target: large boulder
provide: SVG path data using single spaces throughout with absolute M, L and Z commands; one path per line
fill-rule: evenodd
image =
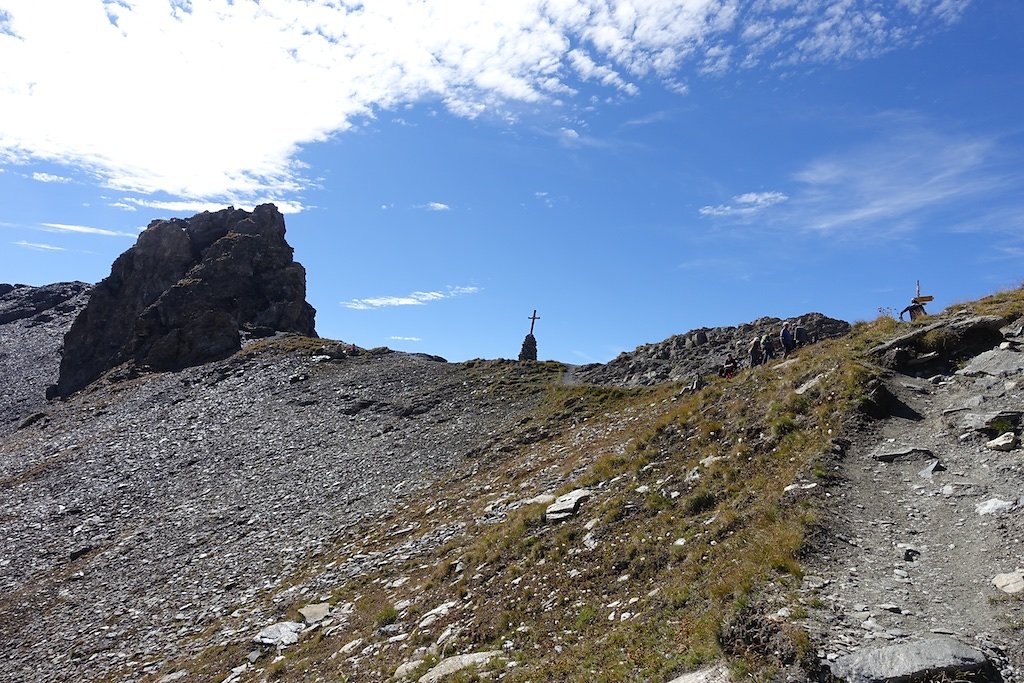
M 250 212 L 233 208 L 198 214 L 190 219 L 153 220 L 134 245 L 114 261 L 110 275 L 94 288 L 88 304 L 67 333 L 58 382 L 53 393 L 64 396 L 77 391 L 113 367 L 128 362 L 158 370 L 174 370 L 222 358 L 239 349 L 243 330 L 280 331 L 315 336 L 314 321 L 315 311 L 305 300 L 305 270 L 293 260 L 293 251 L 286 241 L 284 219 L 274 204 L 264 204 Z

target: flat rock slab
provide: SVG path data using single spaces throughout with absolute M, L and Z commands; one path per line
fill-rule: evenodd
M 929 449 L 920 447 L 907 447 L 905 448 L 898 448 L 881 450 L 875 453 L 871 456 L 873 460 L 889 463 L 899 460 L 922 459 L 937 459 Z
M 1004 592 L 1010 594 L 1015 594 L 1024 591 L 1024 570 L 1019 569 L 1013 572 L 997 575 L 993 578 L 992 582 L 995 587 Z
M 996 377 L 1010 377 L 1024 372 L 1024 353 L 1011 349 L 997 348 L 980 354 L 964 367 L 956 372 L 960 375 L 973 377 L 984 375 Z
M 587 489 L 578 489 L 561 496 L 545 510 L 545 519 L 548 521 L 559 521 L 577 514 L 581 503 L 593 496 L 591 491 Z
M 282 647 L 294 644 L 298 641 L 298 634 L 302 631 L 303 625 L 297 622 L 280 622 L 263 628 L 253 639 L 256 642 L 262 644 Z
M 1007 432 L 998 437 L 987 442 L 986 447 L 991 450 L 1007 452 L 1014 450 L 1019 446 L 1020 442 L 1019 438 L 1012 432 Z
M 964 416 L 960 424 L 961 428 L 977 431 L 983 431 L 990 430 L 1003 424 L 1018 425 L 1021 423 L 1022 415 L 1021 411 L 1002 410 L 1002 411 L 983 413 L 969 413 Z
M 830 665 L 833 676 L 848 683 L 902 683 L 921 679 L 979 671 L 989 667 L 989 662 L 982 652 L 951 638 L 932 638 L 926 640 L 907 643 L 869 650 L 864 650 L 840 657 Z
M 328 617 L 330 612 L 330 607 L 329 603 L 318 603 L 308 605 L 298 610 L 308 624 L 313 624 L 322 621 Z
M 502 655 L 502 650 L 467 654 L 446 658 L 418 679 L 418 683 L 430 683 L 437 681 L 446 676 L 470 667 L 483 665 L 495 658 Z
M 667 683 L 730 683 L 731 680 L 728 669 L 724 664 L 719 663 L 712 666 L 684 674 L 673 679 Z

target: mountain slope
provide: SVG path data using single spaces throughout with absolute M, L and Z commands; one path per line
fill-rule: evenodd
M 989 554 L 967 598 L 978 615 L 955 634 L 980 652 L 991 676 L 1014 681 L 1019 601 L 986 583 L 997 566 L 1010 572 L 1019 517 L 967 517 L 973 497 L 957 497 L 951 509 L 966 520 L 955 553 L 936 553 L 944 536 L 930 536 L 915 567 L 905 568 L 887 555 L 896 539 L 873 504 L 917 507 L 945 500 L 941 473 L 933 486 L 870 458 L 890 437 L 935 450 L 949 441 L 933 421 L 910 419 L 907 406 L 924 415 L 970 394 L 1003 408 L 1023 405 L 1019 378 L 1000 378 L 1000 387 L 951 373 L 1009 332 L 992 332 L 1024 314 L 1024 290 L 968 305 L 974 312 L 995 315 L 977 336 L 958 327 L 968 316 L 937 317 L 912 325 L 885 319 L 855 326 L 849 335 L 801 349 L 789 360 L 709 381 L 696 393 L 674 382 L 628 388 L 566 383 L 569 369 L 556 363 L 481 361 L 459 364 L 380 350 L 350 354 L 333 342 L 282 335 L 250 345 L 229 359 L 175 373 L 109 376 L 0 441 L 0 621 L 10 680 L 386 681 L 394 677 L 433 681 L 435 668 L 479 663 L 444 680 L 665 681 L 686 671 L 727 662 L 734 676 L 815 679 L 842 657 L 886 644 L 927 642 L 937 612 L 925 593 L 973 555 Z M 988 463 L 1004 497 L 1023 485 L 1018 451 Z M 902 626 L 879 612 L 880 595 L 909 586 Z M 577 493 L 562 515 L 548 510 L 554 495 Z M 887 585 L 893 567 L 907 572 L 912 584 Z M 946 385 L 926 383 L 906 373 L 938 374 Z M 854 623 L 864 611 L 883 631 Z M 952 453 L 950 471 L 967 467 Z

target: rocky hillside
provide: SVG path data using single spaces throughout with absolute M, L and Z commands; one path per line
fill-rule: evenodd
M 3 373 L 4 400 L 0 401 L 0 436 L 6 435 L 14 430 L 22 420 L 28 419 L 44 407 L 46 387 L 56 381 L 63 348 L 63 337 L 86 303 L 91 286 L 76 282 L 36 287 L 21 285 L 0 284 L 0 367 Z
M 223 358 L 163 373 L 130 363 L 116 367 L 66 399 L 45 401 L 31 391 L 6 397 L 7 432 L 0 435 L 0 633 L 4 681 L 507 681 L 721 681 L 742 679 L 879 681 L 934 680 L 1021 681 L 1024 578 L 1021 557 L 1024 475 L 1019 438 L 1024 400 L 1024 291 L 1017 289 L 911 324 L 883 318 L 726 380 L 709 373 L 701 390 L 647 376 L 651 372 L 698 373 L 724 331 L 704 330 L 708 348 L 686 357 L 687 335 L 639 349 L 630 360 L 577 370 L 557 363 L 480 361 L 458 364 L 276 331 Z M 16 386 L 34 336 L 67 330 L 86 290 L 79 284 L 59 317 L 27 323 L 56 305 L 0 323 L 4 355 L 0 380 Z M 28 310 L 41 293 L 25 288 L 0 294 L 1 310 Z M 39 389 L 57 379 L 52 350 L 25 383 Z M 780 322 L 765 318 L 729 337 L 737 341 Z
M 657 343 L 639 346 L 633 352 L 623 353 L 608 363 L 584 366 L 578 370 L 577 377 L 584 382 L 625 386 L 650 386 L 667 382 L 691 382 L 699 376 L 713 375 L 730 355 L 740 362 L 748 359 L 748 348 L 753 338 L 767 335 L 774 343 L 776 357 L 783 354 L 778 338 L 783 323 L 789 322 L 793 328 L 803 325 L 810 341 L 814 342 L 843 335 L 849 331 L 850 324 L 814 312 L 786 320 L 767 316 L 735 327 L 698 328 Z

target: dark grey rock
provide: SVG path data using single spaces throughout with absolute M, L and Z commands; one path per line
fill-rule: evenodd
M 982 672 L 989 668 L 989 662 L 982 652 L 951 638 L 931 638 L 927 640 L 900 644 L 869 650 L 864 650 L 840 657 L 830 665 L 833 676 L 848 683 L 899 683 L 926 679 L 943 675 L 954 676 L 962 674 Z
M 305 271 L 293 260 L 291 247 L 286 243 L 284 219 L 273 204 L 264 204 L 250 212 L 231 208 L 212 213 L 205 212 L 186 220 L 177 219 L 153 221 L 136 242 L 113 263 L 111 274 L 93 289 L 88 304 L 68 331 L 55 394 L 66 396 L 84 387 L 103 373 L 129 360 L 137 366 L 161 370 L 175 370 L 226 357 L 240 348 L 242 331 L 266 329 L 315 336 L 314 311 L 305 300 Z
M 897 461 L 928 458 L 934 458 L 932 451 L 926 448 L 913 446 L 902 448 L 888 449 L 877 452 L 872 455 L 872 459 L 882 462 L 890 463 Z

